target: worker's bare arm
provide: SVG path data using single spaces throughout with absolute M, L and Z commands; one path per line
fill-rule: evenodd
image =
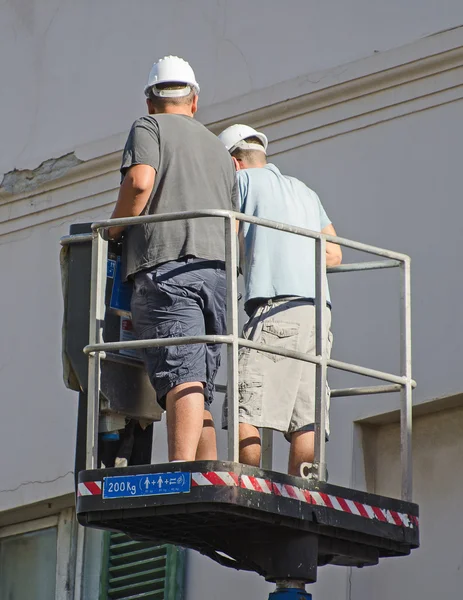
M 121 185 L 117 202 L 112 214 L 110 218 L 118 218 L 138 216 L 142 213 L 150 197 L 154 184 L 156 172 L 154 168 L 148 165 L 135 165 L 129 168 Z M 121 234 L 125 227 L 111 227 L 108 232 L 111 239 L 117 239 Z
M 327 242 L 326 247 L 326 264 L 328 267 L 340 265 L 342 261 L 342 252 L 341 247 L 337 244 L 331 242 Z M 335 229 L 332 224 L 330 224 L 322 229 L 322 233 L 335 236 L 337 235 Z

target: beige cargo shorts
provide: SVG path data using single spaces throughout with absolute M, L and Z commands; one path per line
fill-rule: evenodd
M 260 428 L 269 428 L 283 432 L 287 435 L 299 431 L 314 431 L 316 368 L 314 364 L 240 347 L 239 356 L 239 421 Z M 304 299 L 284 299 L 282 300 L 270 300 L 258 307 L 243 329 L 243 337 L 261 344 L 315 355 L 316 342 L 315 327 L 315 306 Z M 330 356 L 332 344 L 331 321 L 331 310 L 327 307 L 325 311 L 325 334 L 327 338 L 327 355 Z M 328 388 L 326 412 L 326 432 L 329 436 L 329 388 Z M 223 414 L 223 427 L 226 427 L 227 411 L 227 401 L 225 400 Z

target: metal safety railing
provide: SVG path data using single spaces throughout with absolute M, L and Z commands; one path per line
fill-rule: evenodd
M 328 367 L 384 381 L 383 385 L 332 390 L 332 397 L 400 392 L 401 464 L 401 499 L 412 501 L 412 465 L 411 442 L 412 420 L 412 388 L 416 386 L 411 374 L 410 258 L 406 255 L 354 241 L 227 210 L 198 210 L 100 221 L 92 224 L 92 234 L 72 236 L 74 242 L 92 240 L 92 256 L 89 343 L 84 349 L 89 358 L 86 468 L 91 469 L 97 466 L 100 377 L 100 363 L 105 351 L 204 343 L 223 343 L 227 345 L 228 459 L 237 463 L 239 458 L 238 415 L 238 350 L 240 346 L 315 364 L 316 370 L 315 442 L 314 465 L 319 481 L 326 481 L 325 429 L 326 415 L 326 376 Z M 101 231 L 111 227 L 200 218 L 223 218 L 225 227 L 225 254 L 227 285 L 227 334 L 104 343 L 102 337 L 105 312 L 105 299 L 107 244 L 101 235 Z M 316 279 L 316 356 L 264 345 L 240 337 L 238 329 L 237 254 L 237 241 L 236 228 L 237 220 L 314 239 L 316 251 L 315 271 Z M 326 348 L 327 341 L 324 335 L 324 308 L 326 304 L 326 273 L 372 270 L 399 267 L 401 272 L 400 365 L 400 375 L 385 372 L 328 358 Z M 326 245 L 327 241 L 382 257 L 388 260 L 347 264 L 326 269 Z M 263 440 L 263 448 L 268 447 L 263 459 L 263 468 L 271 468 L 271 436 L 267 433 Z

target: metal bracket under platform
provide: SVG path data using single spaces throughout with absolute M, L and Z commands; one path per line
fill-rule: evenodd
M 416 504 L 230 462 L 214 461 L 198 461 L 83 471 L 79 473 L 77 496 L 77 516 L 82 525 L 124 532 L 134 539 L 171 543 L 197 550 L 225 566 L 254 571 L 271 581 L 284 580 L 316 581 L 317 566 L 329 564 L 360 567 L 377 564 L 380 558 L 406 555 L 419 544 L 418 508 Z

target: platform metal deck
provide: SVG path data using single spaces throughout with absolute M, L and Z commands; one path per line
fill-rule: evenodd
M 135 539 L 171 543 L 194 549 L 229 567 L 255 571 L 272 581 L 281 578 L 316 581 L 316 566 L 331 564 L 363 567 L 376 564 L 380 558 L 406 555 L 419 545 L 418 508 L 415 504 L 363 492 L 230 462 L 214 461 L 201 461 L 82 471 L 79 475 L 77 506 L 78 519 L 82 525 L 124 532 Z M 296 554 L 301 560 L 293 560 Z

